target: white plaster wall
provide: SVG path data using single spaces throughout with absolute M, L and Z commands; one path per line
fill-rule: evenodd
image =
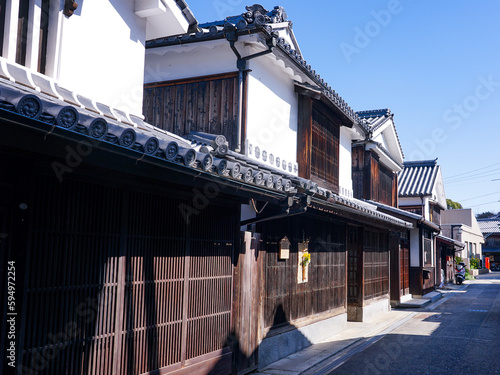
M 420 230 L 417 228 L 410 230 L 410 266 L 413 267 L 418 267 L 421 265 L 420 252 L 419 247 L 420 249 Z
M 340 137 L 339 160 L 339 176 L 340 194 L 347 196 L 352 197 L 352 158 L 351 154 L 352 148 L 352 133 L 350 129 L 345 127 L 340 127 Z
M 134 114 L 141 114 L 142 110 L 144 59 L 146 22 L 134 14 L 134 0 L 113 0 L 109 1 L 91 0 L 86 0 L 80 4 L 74 15 L 68 18 L 62 16 L 62 23 L 60 45 L 60 55 L 57 67 L 56 78 L 63 87 L 106 104 Z
M 420 198 L 418 197 L 399 197 L 399 202 L 401 207 L 408 206 L 421 206 L 422 204 L 422 202 Z
M 208 42 L 186 44 L 173 47 L 161 47 L 146 50 L 146 58 L 144 76 L 144 83 L 159 82 L 187 78 L 232 72 L 238 71 L 236 64 L 237 59 L 230 47 L 228 42 L 225 39 Z M 244 51 L 242 42 L 235 45 Z
M 290 76 L 282 70 L 280 66 L 272 63 L 269 56 L 264 56 L 250 61 L 249 67 L 251 71 L 248 75 L 247 144 L 253 145 L 253 150 L 247 147 L 248 156 L 255 157 L 255 147 L 259 146 L 261 157 L 265 150 L 269 158 L 271 154 L 276 158 L 286 162 L 288 171 L 288 163 L 293 164 L 292 173 L 296 167 L 297 144 L 298 98 L 294 91 L 294 83 Z
M 433 199 L 436 200 L 443 209 L 446 209 L 447 206 L 446 201 L 446 197 L 445 193 L 443 180 L 441 171 L 440 167 L 437 173 L 436 182 L 433 189 Z
M 422 201 L 420 197 L 399 197 L 399 207 L 403 209 L 404 209 L 405 206 L 422 206 Z M 424 215 L 423 213 L 424 218 L 428 220 L 430 219 L 429 208 L 429 197 L 424 197 L 423 200 L 424 206 L 423 211 L 424 209 Z
M 471 243 L 476 244 L 476 249 L 474 252 L 474 246 L 472 252 L 479 255 L 480 259 L 482 255 L 482 243 L 484 243 L 484 238 L 482 235 L 478 234 L 469 226 L 463 225 L 462 230 L 460 242 L 466 243 Z M 466 249 L 465 247 L 463 252 L 464 258 L 468 258 L 469 253 L 468 248 L 468 244 Z
M 379 134 L 374 138 L 374 141 L 380 143 L 385 149 L 389 151 L 390 150 L 386 141 L 386 139 L 383 132 Z

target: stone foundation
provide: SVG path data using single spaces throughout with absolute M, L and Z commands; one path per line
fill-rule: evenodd
M 270 364 L 290 355 L 309 346 L 323 341 L 347 328 L 347 314 L 343 313 L 334 317 L 323 320 L 315 323 L 266 338 L 260 343 L 258 356 L 259 360 L 259 370 Z

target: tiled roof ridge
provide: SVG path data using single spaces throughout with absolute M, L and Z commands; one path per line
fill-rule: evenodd
M 437 166 L 437 162 L 438 158 L 431 160 L 423 160 L 409 161 L 405 161 L 404 164 L 405 168 L 408 167 L 412 167 L 427 166 L 431 167 L 433 166 Z
M 363 128 L 369 133 L 374 132 L 382 126 L 390 118 L 394 119 L 394 115 L 389 108 L 382 108 L 384 109 L 364 110 L 360 111 L 356 111 L 356 115 L 357 115 Z M 395 133 L 397 142 L 404 159 L 404 154 L 399 135 L 397 131 L 396 126 L 393 127 Z M 372 126 L 372 123 L 368 123 L 367 119 L 373 119 L 375 118 L 384 118 L 384 120 L 380 120 L 377 124 Z
M 251 7 L 253 11 L 248 11 L 239 16 L 229 17 L 222 21 L 217 21 L 204 24 L 199 24 L 199 32 L 173 37 L 156 39 L 146 43 L 146 48 L 151 48 L 176 45 L 182 44 L 224 38 L 224 28 L 236 28 L 237 34 L 242 36 L 246 35 L 250 32 L 261 32 L 265 33 L 267 37 L 271 37 L 273 32 L 271 24 L 284 22 L 288 22 L 291 28 L 292 22 L 287 19 L 286 13 L 283 8 L 278 6 L 266 15 L 262 14 L 258 4 Z M 360 119 L 356 113 L 338 93 L 308 64 L 299 51 L 295 50 L 286 42 L 284 38 L 278 38 L 276 47 L 284 53 L 310 78 L 324 91 L 324 95 L 348 118 L 354 123 L 360 124 L 363 126 Z M 248 13 L 257 14 L 251 18 Z M 276 16 L 268 16 L 274 12 L 276 12 Z M 247 22 L 250 20 L 254 22 Z
M 286 173 L 279 173 L 262 167 L 244 155 L 237 154 L 228 150 L 223 136 L 198 133 L 191 136 L 195 141 L 186 139 L 157 128 L 137 118 L 138 123 L 131 125 L 106 118 L 83 108 L 77 107 L 61 100 L 49 97 L 26 87 L 20 87 L 16 84 L 0 79 L 0 112 L 7 111 L 53 126 L 48 135 L 56 128 L 127 149 L 136 151 L 141 159 L 145 156 L 154 157 L 162 160 L 166 163 L 174 163 L 195 170 L 215 175 L 228 180 L 237 180 L 242 184 L 257 186 L 261 189 L 277 192 L 290 196 L 306 194 L 323 201 L 325 205 L 334 202 L 359 211 L 363 215 L 367 215 L 380 220 L 407 227 L 408 223 L 388 215 L 383 215 L 362 205 L 351 199 L 343 197 L 309 180 Z
M 383 108 L 385 109 L 364 110 L 360 111 L 356 111 L 356 113 L 361 119 L 368 118 L 385 116 L 389 116 L 392 114 L 390 109 L 388 108 Z
M 275 6 L 271 11 L 266 10 L 262 5 L 258 4 L 244 7 L 247 11 L 239 15 L 231 16 L 226 17 L 224 20 L 218 20 L 199 24 L 199 28 L 208 28 L 212 26 L 223 26 L 227 22 L 235 22 L 238 26 L 238 28 L 245 28 L 249 25 L 255 24 L 255 26 L 263 26 L 264 24 L 275 23 L 290 22 L 287 18 L 287 14 L 283 7 L 279 6 Z M 239 24 L 241 20 L 242 24 Z

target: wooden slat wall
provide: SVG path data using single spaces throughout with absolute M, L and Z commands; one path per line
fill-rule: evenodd
M 197 373 L 196 364 L 203 360 L 227 357 L 231 323 L 232 281 L 234 244 L 239 208 L 233 204 L 226 206 L 210 205 L 192 217 L 188 226 L 180 214 L 179 204 L 184 201 L 172 197 L 66 179 L 62 185 L 53 177 L 39 176 L 33 189 L 35 193 L 27 267 L 26 306 L 23 310 L 22 353 L 21 364 L 26 369 L 35 369 L 38 374 L 139 374 L 161 369 L 166 373 L 191 365 L 189 373 Z M 231 372 L 229 355 L 222 371 Z
M 299 167 L 299 176 L 307 179 L 311 179 L 311 158 L 312 136 L 312 110 L 313 104 L 311 99 L 302 95 L 299 95 L 298 122 L 298 132 L 299 136 L 297 138 L 297 159 Z
M 379 172 L 379 190 L 378 194 L 379 202 L 392 206 L 393 204 L 393 198 L 392 194 L 393 192 L 393 173 L 385 168 L 381 166 Z
M 25 368 L 37 369 L 40 374 L 82 373 L 89 374 L 111 374 L 114 357 L 116 301 L 118 264 L 117 260 L 120 238 L 120 227 L 115 218 L 121 215 L 120 193 L 114 188 L 87 189 L 85 185 L 66 181 L 62 185 L 47 177 L 40 177 L 36 183 L 34 201 L 38 203 L 34 206 L 31 241 L 28 264 L 28 282 L 24 322 L 25 328 L 23 337 L 22 364 Z
M 266 289 L 263 304 L 264 323 L 265 327 L 277 327 L 299 319 L 345 307 L 346 297 L 346 265 L 345 242 L 345 229 L 343 225 L 328 223 L 308 218 L 304 215 L 296 217 L 267 223 L 259 228 L 262 233 L 266 253 L 265 270 Z M 310 239 L 309 248 L 312 258 L 309 268 L 308 282 L 299 284 L 297 276 L 298 269 L 298 243 L 303 241 L 303 234 Z M 291 242 L 290 260 L 278 260 L 278 242 L 286 235 Z
M 360 304 L 362 300 L 363 287 L 362 283 L 363 265 L 362 238 L 362 229 L 360 228 L 348 227 L 347 234 L 347 244 L 348 266 L 348 303 L 353 304 Z
M 124 293 L 123 324 L 119 333 L 123 335 L 121 351 L 122 359 L 120 368 L 122 373 L 138 374 L 175 364 L 181 362 L 181 342 L 183 303 L 185 256 L 186 250 L 186 225 L 179 215 L 176 201 L 170 198 L 136 192 L 130 193 L 127 229 L 126 271 Z
M 365 167 L 364 162 L 364 155 L 365 151 L 363 146 L 356 146 L 352 148 L 351 156 L 352 154 L 352 168 L 353 190 L 353 194 L 355 198 L 361 199 L 365 199 L 364 184 Z
M 312 131 L 311 154 L 311 175 L 326 183 L 334 192 L 338 193 L 339 183 L 339 149 L 340 127 L 332 118 L 315 106 L 313 106 L 312 117 Z
M 366 230 L 365 229 L 364 236 L 364 299 L 366 300 L 385 295 L 389 293 L 389 257 L 388 234 Z
M 189 284 L 189 305 L 187 319 L 187 351 L 186 360 L 212 352 L 219 351 L 227 345 L 231 326 L 231 320 L 233 256 L 236 223 L 233 216 L 227 211 L 238 212 L 235 207 L 222 209 L 214 206 L 209 206 L 198 215 L 192 219 L 191 232 Z
M 365 159 L 370 161 L 370 170 L 369 170 L 371 182 L 370 184 L 371 188 L 371 195 L 369 199 L 376 201 L 380 201 L 379 193 L 380 189 L 380 167 L 378 159 L 374 153 L 373 155 L 370 151 L 370 156 Z
M 377 201 L 392 206 L 397 206 L 397 176 L 391 171 L 380 165 L 378 158 L 372 151 L 364 151 L 364 146 L 355 146 L 352 150 L 352 167 L 353 189 L 354 197 L 361 199 L 367 199 Z
M 189 80 L 155 83 L 145 85 L 143 110 L 146 121 L 158 127 L 179 135 L 184 135 L 194 130 L 217 134 L 225 135 L 229 143 L 230 148 L 234 149 L 236 138 L 236 125 L 238 98 L 238 78 L 236 73 L 205 77 Z

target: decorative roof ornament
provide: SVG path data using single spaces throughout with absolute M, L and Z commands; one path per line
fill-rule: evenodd
M 287 15 L 283 7 L 277 6 L 271 11 L 266 10 L 262 5 L 258 4 L 253 4 L 255 5 L 245 7 L 247 11 L 246 13 L 243 13 L 241 17 L 245 20 L 247 24 L 254 24 L 257 26 L 262 26 L 269 23 L 279 23 L 287 21 Z
M 279 23 L 287 21 L 288 16 L 284 8 L 280 6 L 275 6 L 275 8 L 269 13 L 271 14 L 270 16 L 273 23 Z

